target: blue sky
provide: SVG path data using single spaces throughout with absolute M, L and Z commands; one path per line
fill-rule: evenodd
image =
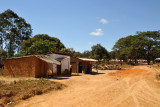
M 82 52 L 85 50 L 91 50 L 91 47 L 99 42 L 103 46 L 110 52 L 115 43 L 119 38 L 124 37 L 130 35 L 134 35 L 138 31 L 149 31 L 160 30 L 160 0 L 24 0 L 0 0 L 0 13 L 8 9 L 11 9 L 21 17 L 23 17 L 27 22 L 31 24 L 33 31 L 33 36 L 37 34 L 47 34 L 51 36 L 59 38 L 67 48 L 74 48 L 74 50 Z

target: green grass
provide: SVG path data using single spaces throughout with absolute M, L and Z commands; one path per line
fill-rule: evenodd
M 66 86 L 57 82 L 52 81 L 45 79 L 33 80 L 27 79 L 29 80 L 24 80 L 14 81 L 9 84 L 8 84 L 4 81 L 0 81 L 0 107 L 2 106 L 2 107 L 7 105 L 8 104 L 14 105 L 20 101 L 21 100 L 25 100 L 31 97 L 36 95 L 40 95 L 47 92 L 51 90 L 59 90 L 64 88 Z

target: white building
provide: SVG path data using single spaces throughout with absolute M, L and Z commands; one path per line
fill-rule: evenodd
M 47 55 L 51 56 L 49 57 L 56 60 L 60 62 L 61 64 L 62 65 L 58 65 L 58 66 L 54 64 L 50 64 L 50 68 L 53 68 L 53 71 L 50 71 L 55 74 L 56 73 L 58 75 L 63 74 L 64 71 L 70 71 L 70 56 L 69 55 L 65 55 L 58 53 L 51 53 Z

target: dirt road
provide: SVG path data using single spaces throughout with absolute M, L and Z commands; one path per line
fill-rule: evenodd
M 38 96 L 36 96 L 25 101 L 20 102 L 16 107 L 129 107 L 140 107 L 138 106 L 145 107 L 160 107 L 160 83 L 156 81 L 155 80 L 154 73 L 153 69 L 146 66 L 137 66 L 132 69 L 132 74 L 131 72 L 127 75 L 128 74 L 123 75 L 123 72 L 117 75 L 116 74 L 112 75 L 108 75 L 109 72 L 114 72 L 112 71 L 99 71 L 99 74 L 93 75 L 86 75 L 74 76 L 67 78 L 56 80 L 65 84 L 69 86 L 63 90 L 50 92 L 46 94 Z M 137 72 L 142 70 L 141 69 L 144 71 L 139 74 L 141 75 L 137 75 Z M 137 69 L 136 75 L 132 75 L 136 71 Z

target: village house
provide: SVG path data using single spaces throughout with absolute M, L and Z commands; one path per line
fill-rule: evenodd
M 156 58 L 155 61 L 155 63 L 160 63 L 160 58 Z
M 92 64 L 98 62 L 98 60 L 87 58 L 81 58 L 71 57 L 72 72 L 73 73 L 91 73 L 92 71 Z
M 70 55 L 60 53 L 56 52 L 53 52 L 46 55 L 50 56 L 50 58 L 56 60 L 60 62 L 60 65 L 57 66 L 56 64 L 50 64 L 50 68 L 53 68 L 53 73 L 57 75 L 66 74 L 70 73 Z
M 56 65 L 60 65 L 61 63 L 56 60 L 53 59 L 46 55 L 30 55 L 32 56 L 27 56 L 11 58 L 5 60 L 4 63 L 4 76 L 16 76 L 33 77 L 47 77 L 49 71 L 53 71 L 54 70 L 50 68 L 49 65 L 52 64 Z

